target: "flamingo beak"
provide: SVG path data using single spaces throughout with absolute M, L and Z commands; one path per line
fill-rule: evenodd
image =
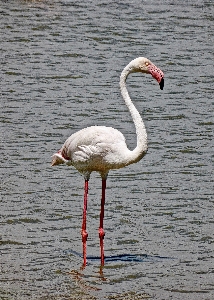
M 163 90 L 164 84 L 164 73 L 157 67 L 153 64 L 152 64 L 148 66 L 148 70 L 149 72 L 152 76 L 154 78 L 157 80 L 160 86 L 160 89 Z

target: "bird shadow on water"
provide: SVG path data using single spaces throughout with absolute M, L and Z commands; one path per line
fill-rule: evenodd
M 138 262 L 140 263 L 145 262 L 149 262 L 162 261 L 168 259 L 176 259 L 173 257 L 168 257 L 155 255 L 157 256 L 155 256 L 144 254 L 129 254 L 125 253 L 127 254 L 122 254 L 105 256 L 105 263 L 109 263 L 117 261 L 128 262 Z M 68 255 L 71 254 L 76 255 L 74 256 L 82 257 L 82 254 L 81 254 L 76 251 L 69 249 L 71 250 L 65 250 L 64 253 Z M 87 256 L 87 262 L 89 263 L 94 261 L 98 261 L 100 260 L 100 256 Z

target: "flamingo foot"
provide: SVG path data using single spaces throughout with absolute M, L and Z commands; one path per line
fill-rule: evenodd
M 81 233 L 82 237 L 83 249 L 83 267 L 85 267 L 87 262 L 86 258 L 87 256 L 86 244 L 87 240 L 88 234 L 86 230 L 82 229 Z
M 100 243 L 101 259 L 101 266 L 104 266 L 104 239 L 105 233 L 103 229 L 104 228 L 99 228 L 99 233 Z

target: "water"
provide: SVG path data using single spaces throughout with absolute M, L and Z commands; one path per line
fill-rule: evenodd
M 157 1 L 89 1 L 82 4 L 78 1 L 14 1 L 1 1 L 1 134 L 1 217 L 0 246 L 1 250 L 0 299 L 41 299 L 210 299 L 214 299 L 213 238 L 213 43 L 213 26 L 214 6 L 212 1 L 165 1 L 157 5 Z M 132 98 L 144 119 L 149 136 L 149 151 L 142 161 L 123 169 L 110 172 L 107 184 L 107 196 L 104 227 L 106 232 L 105 242 L 106 266 L 100 270 L 98 230 L 101 186 L 99 175 L 93 173 L 90 183 L 88 211 L 88 266 L 82 271 L 81 244 L 80 234 L 83 194 L 83 180 L 76 170 L 63 166 L 52 168 L 50 164 L 52 154 L 57 151 L 68 136 L 77 130 L 90 125 L 110 125 L 122 131 L 131 150 L 135 147 L 136 139 L 133 123 L 120 95 L 118 84 L 120 73 L 125 65 L 132 59 L 139 56 L 146 56 L 165 72 L 165 89 L 161 91 L 155 81 L 148 76 L 134 75 L 129 78 L 127 83 Z

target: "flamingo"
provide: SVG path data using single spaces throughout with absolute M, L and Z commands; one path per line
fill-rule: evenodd
M 91 172 L 95 171 L 100 173 L 102 181 L 102 190 L 99 232 L 100 246 L 101 266 L 104 266 L 104 239 L 105 233 L 103 228 L 104 210 L 105 198 L 106 182 L 108 174 L 111 169 L 118 169 L 137 162 L 143 158 L 147 151 L 147 135 L 144 123 L 139 113 L 132 102 L 126 87 L 126 79 L 130 73 L 140 72 L 153 75 L 151 76 L 156 79 L 160 86 L 160 89 L 163 90 L 164 84 L 164 73 L 158 68 L 148 59 L 144 57 L 138 57 L 130 62 L 123 70 L 120 77 L 120 88 L 122 96 L 135 124 L 137 139 L 137 145 L 135 149 L 131 151 L 127 147 L 124 135 L 119 131 L 111 127 L 101 126 L 95 126 L 87 127 L 71 135 L 65 142 L 59 151 L 52 156 L 52 166 L 62 164 L 70 165 L 77 169 L 84 177 L 85 182 L 84 187 L 84 196 L 83 211 L 81 235 L 82 235 L 83 255 L 83 266 L 86 266 L 87 262 L 86 249 L 86 244 L 88 236 L 86 229 L 87 200 L 88 198 L 88 185 Z

